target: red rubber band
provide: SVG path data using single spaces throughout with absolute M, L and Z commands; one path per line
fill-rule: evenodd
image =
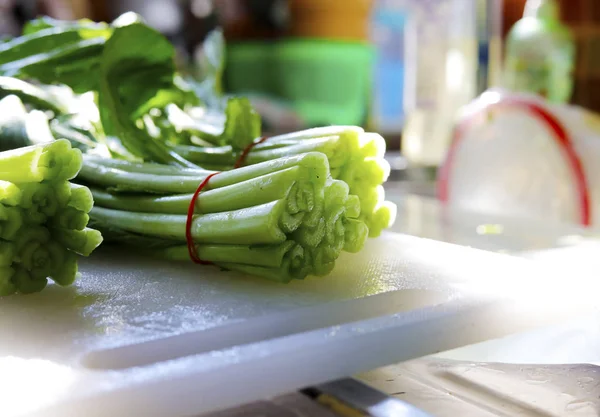
M 250 152 L 255 146 L 264 142 L 269 138 L 268 136 L 264 136 L 257 140 L 256 140 L 249 144 L 242 152 L 242 153 L 236 162 L 234 166 L 234 168 L 238 168 L 242 166 L 246 160 L 247 156 Z
M 191 231 L 191 227 L 195 210 L 195 207 L 198 196 L 208 183 L 211 178 L 220 172 L 215 172 L 206 177 L 200 184 L 193 195 L 188 208 L 186 223 L 186 239 L 189 255 L 192 261 L 197 264 L 208 265 L 212 265 L 212 262 L 201 260 L 197 255 Z M 265 141 L 270 137 L 264 136 L 253 142 L 246 147 L 236 162 L 233 168 L 238 168 L 242 166 L 249 152 L 257 145 Z
M 212 265 L 212 262 L 206 261 L 201 260 L 197 255 L 191 231 L 191 227 L 193 219 L 193 215 L 195 211 L 195 206 L 198 196 L 208 183 L 211 178 L 220 172 L 216 172 L 209 175 L 202 181 L 193 195 L 188 209 L 186 223 L 186 238 L 188 249 L 189 255 L 193 262 L 197 264 L 208 265 Z

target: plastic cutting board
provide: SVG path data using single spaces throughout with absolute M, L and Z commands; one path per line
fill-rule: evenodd
M 106 249 L 81 262 L 82 276 L 74 288 L 50 287 L 40 294 L 0 299 L 0 416 L 85 417 L 138 415 L 148 417 L 174 417 L 195 415 L 245 403 L 382 366 L 548 324 L 595 309 L 596 300 L 586 279 L 553 274 L 531 261 L 393 233 L 385 233 L 381 238 L 370 240 L 361 254 L 342 256 L 331 276 L 283 285 L 221 271 L 215 268 L 142 259 L 121 251 Z

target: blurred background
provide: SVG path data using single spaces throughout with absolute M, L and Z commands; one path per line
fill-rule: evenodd
M 401 151 L 410 165 L 436 168 L 442 163 L 447 152 L 456 120 L 462 108 L 489 88 L 499 86 L 518 91 L 536 93 L 555 103 L 569 103 L 594 111 L 600 111 L 600 1 L 594 0 L 211 0 L 0 0 L 0 34 L 11 36 L 18 35 L 24 22 L 39 15 L 48 15 L 61 19 L 87 18 L 108 22 L 127 11 L 136 11 L 177 45 L 179 63 L 192 71 L 202 63 L 202 41 L 213 28 L 222 27 L 227 44 L 223 86 L 228 93 L 249 95 L 264 119 L 265 128 L 275 132 L 329 124 L 355 124 L 382 133 L 392 151 Z M 527 61 L 532 39 L 541 46 L 546 65 L 556 66 L 547 82 L 550 86 L 533 84 L 545 78 L 536 63 Z M 530 20 L 537 20 L 540 25 L 516 24 L 524 17 L 527 2 Z

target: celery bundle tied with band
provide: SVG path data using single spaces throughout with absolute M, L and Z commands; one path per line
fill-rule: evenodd
M 382 186 L 389 176 L 390 166 L 384 158 L 385 148 L 385 141 L 379 134 L 366 132 L 361 127 L 351 126 L 331 126 L 320 128 L 315 128 L 271 137 L 252 148 L 245 159 L 245 164 L 253 164 L 281 157 L 310 152 L 321 152 L 328 156 L 332 177 L 346 182 L 350 188 L 350 192 L 359 198 L 361 206 L 361 218 L 369 228 L 369 236 L 374 237 L 380 236 L 381 231 L 391 226 L 395 219 L 396 207 L 393 203 L 385 201 L 385 194 Z M 217 167 L 222 170 L 232 169 L 239 155 L 231 146 L 210 147 L 193 145 L 173 145 L 173 149 L 183 157 L 201 166 Z
M 91 192 L 85 187 L 74 185 L 69 182 L 80 170 L 83 162 L 81 151 L 72 148 L 68 140 L 58 140 L 52 142 L 0 152 L 0 296 L 9 295 L 16 292 L 29 293 L 41 291 L 47 284 L 48 278 L 63 286 L 73 284 L 77 273 L 77 255 L 87 256 L 103 241 L 99 231 L 86 228 L 93 203 Z
M 275 159 L 230 171 L 222 172 L 212 177 L 198 197 L 190 230 L 198 258 L 229 270 L 238 271 L 282 282 L 304 278 L 308 275 L 324 275 L 330 272 L 342 251 L 357 252 L 362 248 L 368 234 L 368 228 L 360 218 L 360 203 L 358 197 L 350 194 L 347 183 L 331 178 L 328 161 L 324 154 L 313 152 Z M 145 163 L 132 163 L 88 156 L 78 178 L 89 186 L 96 203 L 90 214 L 92 224 L 101 231 L 107 239 L 147 248 L 150 255 L 176 260 L 190 260 L 186 238 L 186 223 L 188 209 L 199 183 L 214 172 L 200 169 L 196 170 Z
M 354 126 L 328 126 L 270 137 L 259 143 L 262 122 L 248 98 L 227 96 L 220 91 L 223 52 L 222 37 L 216 32 L 206 38 L 205 49 L 209 73 L 200 84 L 175 68 L 175 47 L 161 34 L 144 23 L 140 16 L 129 15 L 106 25 L 87 21 L 65 22 L 40 18 L 28 25 L 25 35 L 6 44 L 0 53 L 0 150 L 38 144 L 6 153 L 0 163 L 0 289 L 27 292 L 42 288 L 49 276 L 60 284 L 70 283 L 76 271 L 75 254 L 88 255 L 101 241 L 98 229 L 107 240 L 172 260 L 200 259 L 223 268 L 284 282 L 330 272 L 342 251 L 358 252 L 368 237 L 376 237 L 395 220 L 396 206 L 385 200 L 383 185 L 391 170 L 383 156 L 386 144 L 382 137 Z M 188 212 L 193 201 L 194 213 L 190 223 Z M 197 187 L 208 180 L 197 199 Z

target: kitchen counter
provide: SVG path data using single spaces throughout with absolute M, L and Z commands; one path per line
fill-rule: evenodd
M 392 231 L 496 252 L 516 254 L 522 252 L 571 246 L 586 239 L 594 238 L 595 233 L 575 225 L 551 224 L 533 219 L 506 218 L 477 213 L 458 211 L 445 208 L 438 200 L 433 197 L 435 188 L 431 182 L 391 182 L 386 185 L 386 197 L 398 205 L 398 215 Z

